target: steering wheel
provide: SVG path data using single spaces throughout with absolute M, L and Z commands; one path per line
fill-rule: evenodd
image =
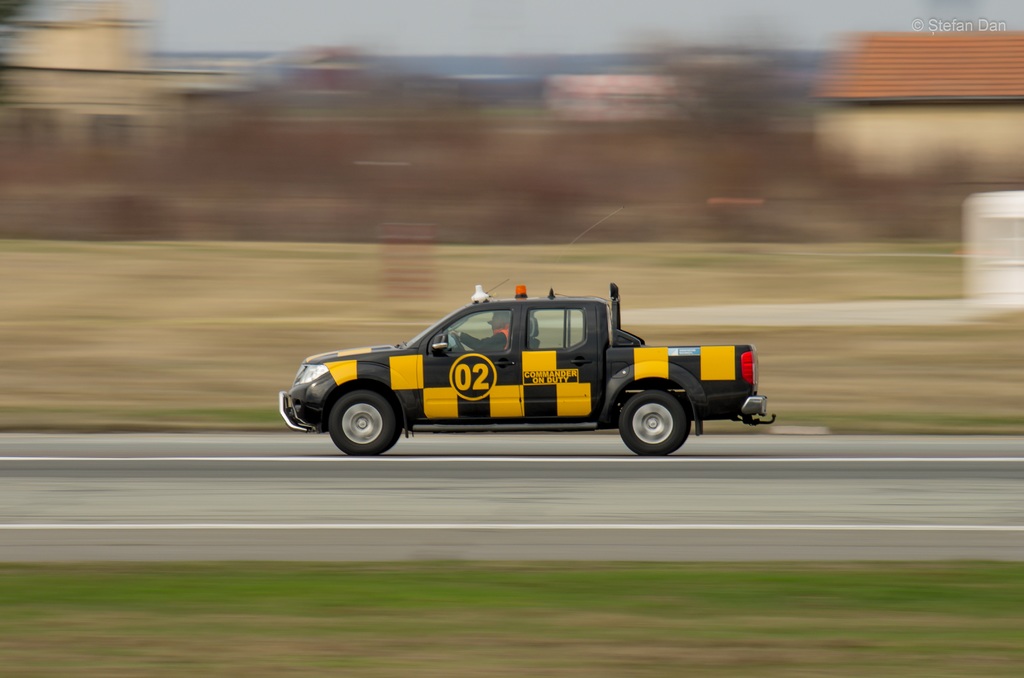
M 463 347 L 457 336 L 457 332 L 454 330 L 450 330 L 448 334 L 448 351 L 461 351 Z

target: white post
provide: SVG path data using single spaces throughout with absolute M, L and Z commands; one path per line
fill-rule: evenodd
M 1024 308 L 1024 191 L 974 194 L 964 202 L 964 239 L 967 250 L 967 262 L 965 268 L 965 291 L 968 299 L 986 306 Z

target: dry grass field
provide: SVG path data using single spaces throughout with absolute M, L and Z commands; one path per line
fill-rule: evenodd
M 937 244 L 793 245 L 578 244 L 571 246 L 434 246 L 405 250 L 383 245 L 176 242 L 172 243 L 89 243 L 0 240 L 0 430 L 66 430 L 283 429 L 276 412 L 276 392 L 288 386 L 303 357 L 330 349 L 406 340 L 444 313 L 467 302 L 475 284 L 497 288 L 495 296 L 511 296 L 515 283 L 528 284 L 531 295 L 556 293 L 606 296 L 609 280 L 621 285 L 624 309 L 741 304 L 956 298 L 962 294 L 961 261 L 953 246 Z M 761 356 L 761 388 L 785 425 L 827 426 L 834 431 L 967 432 L 1024 433 L 1024 314 L 1015 313 L 965 325 L 902 327 L 630 327 L 652 343 L 754 342 Z M 724 422 L 709 430 L 739 433 L 747 428 Z M 406 271 L 413 281 L 398 286 L 389 281 Z

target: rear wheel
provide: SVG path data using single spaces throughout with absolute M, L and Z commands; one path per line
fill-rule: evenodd
M 682 446 L 689 434 L 690 422 L 680 401 L 672 395 L 663 391 L 645 391 L 630 398 L 622 408 L 619 418 L 619 433 L 623 441 L 632 452 L 644 456 L 656 456 L 669 455 Z
M 400 436 L 396 416 L 393 408 L 386 398 L 372 391 L 355 391 L 342 397 L 331 410 L 328 423 L 330 436 L 335 445 L 344 453 L 357 456 L 382 454 L 392 447 Z

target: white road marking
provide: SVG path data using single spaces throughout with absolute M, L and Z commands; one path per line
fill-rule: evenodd
M 616 457 L 548 456 L 424 456 L 355 457 L 343 456 L 313 457 L 300 456 L 290 457 L 220 457 L 168 456 L 122 457 L 30 456 L 1 456 L 0 462 L 48 461 L 95 462 L 262 462 L 341 463 L 447 463 L 470 462 L 501 463 L 624 463 L 637 464 L 667 463 L 778 464 L 801 463 L 865 463 L 1024 463 L 1024 457 L 1019 456 L 995 457 L 779 457 L 775 458 L 698 456 L 645 458 L 633 456 Z
M 965 531 L 992 532 L 1024 532 L 1024 525 L 945 525 L 923 524 L 786 524 L 642 523 L 422 523 L 37 523 L 0 524 L 0 531 L 65 530 L 330 530 L 338 531 L 401 530 L 435 531 L 458 530 L 483 530 L 522 531 L 526 530 L 587 531 L 616 530 L 697 531 L 844 531 L 926 532 Z

